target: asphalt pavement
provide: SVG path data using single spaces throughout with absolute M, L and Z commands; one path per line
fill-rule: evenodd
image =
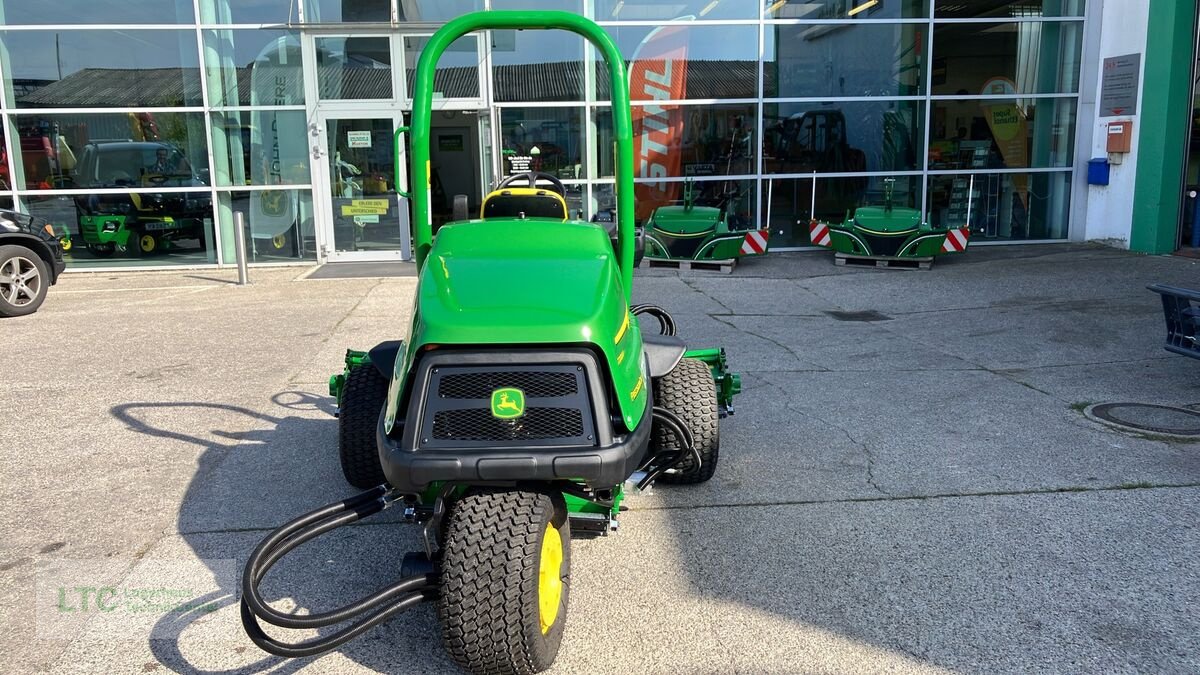
M 861 673 L 1200 672 L 1200 444 L 1103 427 L 1081 413 L 1092 403 L 1122 401 L 1175 405 L 1200 405 L 1200 362 L 1165 352 L 1159 300 L 1144 287 L 1155 281 L 1200 288 L 1200 266 L 1188 259 L 1142 256 L 1093 245 L 979 247 L 928 272 L 836 268 L 826 252 L 783 254 L 746 262 L 730 274 L 638 272 L 634 297 L 671 310 L 690 345 L 725 347 L 744 384 L 736 415 L 723 421 L 720 465 L 713 480 L 698 487 L 660 487 L 631 499 L 614 536 L 574 543 L 570 610 L 564 644 L 552 673 Z M 328 655 L 291 662 L 268 657 L 243 636 L 237 614 L 238 582 L 247 554 L 270 529 L 307 510 L 357 492 L 341 479 L 327 378 L 340 370 L 343 350 L 404 336 L 410 317 L 414 278 L 309 279 L 306 268 L 252 269 L 250 287 L 235 287 L 233 271 L 68 274 L 36 315 L 0 323 L 0 670 L 7 672 L 325 672 L 450 673 L 431 606 L 418 607 Z M 417 531 L 390 512 L 307 545 L 272 573 L 264 589 L 281 607 L 320 612 L 395 579 L 402 553 L 420 547 Z

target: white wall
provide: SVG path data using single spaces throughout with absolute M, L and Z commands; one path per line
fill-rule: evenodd
M 1077 200 L 1073 213 L 1076 221 L 1072 234 L 1072 239 L 1103 240 L 1111 245 L 1128 248 L 1133 219 L 1133 203 L 1140 115 L 1127 115 L 1119 117 L 1099 117 L 1097 106 L 1100 97 L 1101 67 L 1104 58 L 1137 53 L 1142 55 L 1141 66 L 1144 72 L 1149 0 L 1092 0 L 1089 12 L 1089 41 L 1085 41 L 1080 99 L 1075 182 L 1077 187 L 1075 194 L 1086 198 Z M 1121 156 L 1123 163 L 1110 165 L 1110 183 L 1106 186 L 1086 186 L 1087 159 L 1106 157 L 1107 122 L 1125 119 L 1133 120 L 1131 152 Z M 1146 78 L 1139 76 L 1138 111 L 1141 112 L 1142 87 Z M 1099 26 L 1098 36 L 1095 31 L 1097 22 Z

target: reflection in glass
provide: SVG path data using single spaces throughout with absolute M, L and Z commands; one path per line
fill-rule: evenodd
M 923 94 L 928 29 L 926 24 L 906 24 L 802 25 L 768 25 L 764 31 L 764 97 L 910 96 Z
M 250 236 L 246 237 L 247 258 L 249 262 L 268 262 L 295 259 L 316 259 L 316 247 L 312 198 L 310 190 L 259 190 L 218 193 L 218 220 L 222 237 L 224 259 L 235 260 L 233 225 L 235 211 L 243 213 Z
M 473 35 L 467 35 L 451 43 L 438 60 L 434 78 L 434 98 L 475 98 L 479 96 L 479 79 L 480 57 L 478 51 L 478 38 Z M 415 85 L 416 65 L 422 51 L 429 40 L 429 37 L 405 36 L 403 40 L 404 44 L 407 81 L 407 97 L 411 99 Z
M 893 205 L 920 209 L 922 180 L 920 176 L 880 176 L 875 177 L 817 178 L 792 178 L 764 180 L 762 189 L 765 200 L 770 195 L 770 213 L 771 247 L 810 246 L 808 224 L 812 218 L 826 222 L 842 222 L 859 206 L 884 204 L 885 179 L 893 179 Z M 815 185 L 815 213 L 813 195 Z
M 281 24 L 298 22 L 297 3 L 291 0 L 199 0 L 201 22 L 205 24 Z M 191 22 L 190 17 L 187 22 Z
M 504 176 L 534 171 L 550 173 L 564 180 L 587 178 L 583 160 L 583 110 L 579 108 L 502 108 L 501 113 L 501 147 Z
M 685 18 L 705 20 L 738 19 L 758 19 L 758 10 L 754 2 L 746 0 L 725 0 L 718 2 L 710 0 L 675 0 L 668 2 L 661 0 L 596 0 L 595 19 L 599 21 L 629 21 L 662 20 Z
M 211 106 L 260 105 L 302 105 L 304 101 L 300 42 L 297 34 L 287 31 L 259 30 L 222 30 L 204 32 L 206 47 L 206 71 Z
M 756 208 L 755 179 L 740 180 L 696 180 L 691 184 L 693 205 L 720 209 L 731 230 L 756 229 Z M 650 218 L 657 207 L 684 204 L 687 187 L 687 181 L 654 182 L 641 179 L 635 179 L 635 191 L 638 197 L 636 205 L 636 220 L 640 223 Z
M 635 167 L 635 177 L 663 176 L 672 177 L 752 174 L 757 172 L 756 136 L 757 105 L 750 103 L 737 104 L 648 106 L 634 105 L 632 109 L 635 155 L 648 161 Z M 610 109 L 597 110 L 597 148 L 612 148 L 612 121 Z M 611 152 L 597 152 L 602 177 L 613 177 L 613 157 Z
M 1049 99 L 995 99 L 952 101 L 938 101 L 934 103 L 930 141 L 930 169 L 1042 168 L 1071 166 L 1073 162 L 1076 100 L 1072 98 Z
M 387 99 L 392 97 L 391 55 L 388 37 L 326 37 L 315 39 L 318 77 L 318 95 L 321 100 Z
M 0 38 L 6 94 L 20 108 L 81 107 L 142 107 L 197 106 L 202 104 L 195 32 L 190 30 L 64 30 L 60 31 L 1 31 Z
M 304 184 L 310 182 L 307 128 L 304 111 L 278 110 L 258 110 L 247 112 L 214 113 L 212 121 L 213 139 L 212 145 L 216 172 L 216 184 L 222 186 Z
M 662 27 L 644 26 L 606 26 L 605 30 L 616 40 L 629 67 L 630 94 L 632 100 L 757 98 L 757 59 L 758 27 L 751 25 L 689 25 L 685 22 Z M 597 54 L 595 63 L 597 100 L 610 100 L 609 70 Z
M 932 91 L 936 95 L 970 95 L 1028 93 L 1073 93 L 1078 91 L 1082 26 L 1079 21 L 1065 22 L 1039 22 L 975 23 L 937 24 L 934 29 Z
M 0 15 L 5 25 L 86 24 L 190 24 L 194 22 L 192 0 L 0 0 Z
M 838 20 L 853 19 L 869 19 L 924 18 L 928 16 L 928 0 L 856 0 L 813 2 L 780 2 L 773 0 L 764 0 L 766 19 Z
M 393 149 L 393 122 L 389 119 L 334 119 L 327 121 L 327 164 L 332 192 L 335 249 L 339 251 L 370 250 L 397 250 L 402 246 L 401 229 L 408 229 L 408 208 L 400 208 L 394 191 L 396 176 Z
M 583 0 L 492 0 L 491 9 L 547 10 L 559 10 L 573 12 L 579 14 L 583 14 Z
M 305 23 L 374 22 L 389 22 L 391 18 L 390 0 L 303 0 L 305 12 Z
M 1084 0 L 995 0 L 987 2 L 964 2 L 960 0 L 935 0 L 934 12 L 936 18 L 1007 18 L 1083 16 Z
M 583 66 L 584 38 L 565 31 L 491 31 L 495 100 L 505 102 L 538 101 L 578 101 L 584 98 Z
M 207 191 L 159 193 L 141 190 L 132 193 L 70 196 L 39 196 L 22 198 L 26 212 L 50 221 L 59 232 L 69 232 L 72 245 L 68 255 L 68 266 L 113 264 L 117 265 L 144 264 L 151 265 L 216 263 L 213 234 L 211 194 Z
M 17 189 L 46 190 L 57 188 L 191 186 L 208 185 L 207 147 L 202 113 L 170 113 L 145 111 L 134 113 L 20 115 L 13 118 L 20 143 L 19 156 L 14 163 L 18 176 Z
M 1057 172 L 988 174 L 975 174 L 970 218 L 973 236 L 989 239 L 1015 240 L 1040 239 L 1064 239 L 1067 235 L 1071 171 Z M 967 195 L 972 179 L 971 175 L 937 175 L 929 178 L 929 209 L 931 223 L 954 225 L 966 219 Z
M 919 150 L 923 145 L 924 103 L 917 101 L 850 101 L 838 103 L 782 103 L 765 105 L 763 173 L 832 173 L 878 171 L 909 171 L 922 169 Z
M 467 13 L 484 9 L 483 0 L 398 0 L 398 21 L 446 21 Z

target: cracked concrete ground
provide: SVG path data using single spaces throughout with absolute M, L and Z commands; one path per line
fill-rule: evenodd
M 1159 300 L 1143 287 L 1153 281 L 1200 287 L 1200 268 L 1186 259 L 1141 256 L 1090 246 L 984 247 L 920 273 L 837 268 L 824 253 L 785 254 L 748 262 L 730 275 L 638 274 L 634 299 L 666 306 L 694 345 L 724 345 L 745 386 L 736 416 L 724 421 L 721 464 L 712 482 L 691 488 L 660 487 L 631 501 L 617 536 L 574 543 L 571 613 L 555 673 L 1200 672 L 1200 532 L 1200 445 L 1121 434 L 1080 414 L 1088 403 L 1123 400 L 1178 405 L 1200 404 L 1200 363 L 1163 352 Z M 328 655 L 289 663 L 264 656 L 241 634 L 236 611 L 237 577 L 253 544 L 286 519 L 354 492 L 340 478 L 326 377 L 339 368 L 342 351 L 402 335 L 409 317 L 413 278 L 300 280 L 303 269 L 253 269 L 254 285 L 237 289 L 227 271 L 75 275 L 65 278 L 38 315 L 0 322 L 0 356 L 6 366 L 0 448 L 0 668 L 6 672 L 454 672 L 440 648 L 434 611 L 421 606 Z M 416 532 L 388 513 L 303 547 L 267 579 L 266 590 L 284 606 L 320 611 L 395 578 L 400 555 L 419 546 Z M 192 604 L 135 603 L 148 592 L 175 594 Z M 96 604 L 109 586 L 125 591 L 124 604 Z M 830 312 L 873 312 L 876 321 L 841 321 Z

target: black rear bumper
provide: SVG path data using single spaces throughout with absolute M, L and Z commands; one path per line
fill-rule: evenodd
M 477 484 L 510 484 L 519 482 L 575 480 L 601 490 L 620 484 L 639 468 L 648 448 L 652 423 L 649 404 L 637 427 L 628 433 L 614 433 L 608 405 L 607 379 L 588 350 L 565 349 L 553 352 L 524 350 L 471 353 L 436 353 L 428 355 L 416 368 L 404 428 L 386 434 L 383 415 L 377 426 L 377 444 L 384 474 L 391 486 L 405 493 L 419 493 L 431 483 L 444 481 Z M 455 369 L 472 372 L 490 369 L 508 371 L 524 368 L 560 368 L 566 364 L 587 374 L 577 398 L 587 400 L 589 421 L 577 442 L 566 443 L 559 439 L 524 440 L 515 436 L 509 439 L 457 441 L 438 440 L 432 420 L 446 405 L 444 398 L 435 395 L 439 375 Z M 531 408 L 541 399 L 530 398 Z

